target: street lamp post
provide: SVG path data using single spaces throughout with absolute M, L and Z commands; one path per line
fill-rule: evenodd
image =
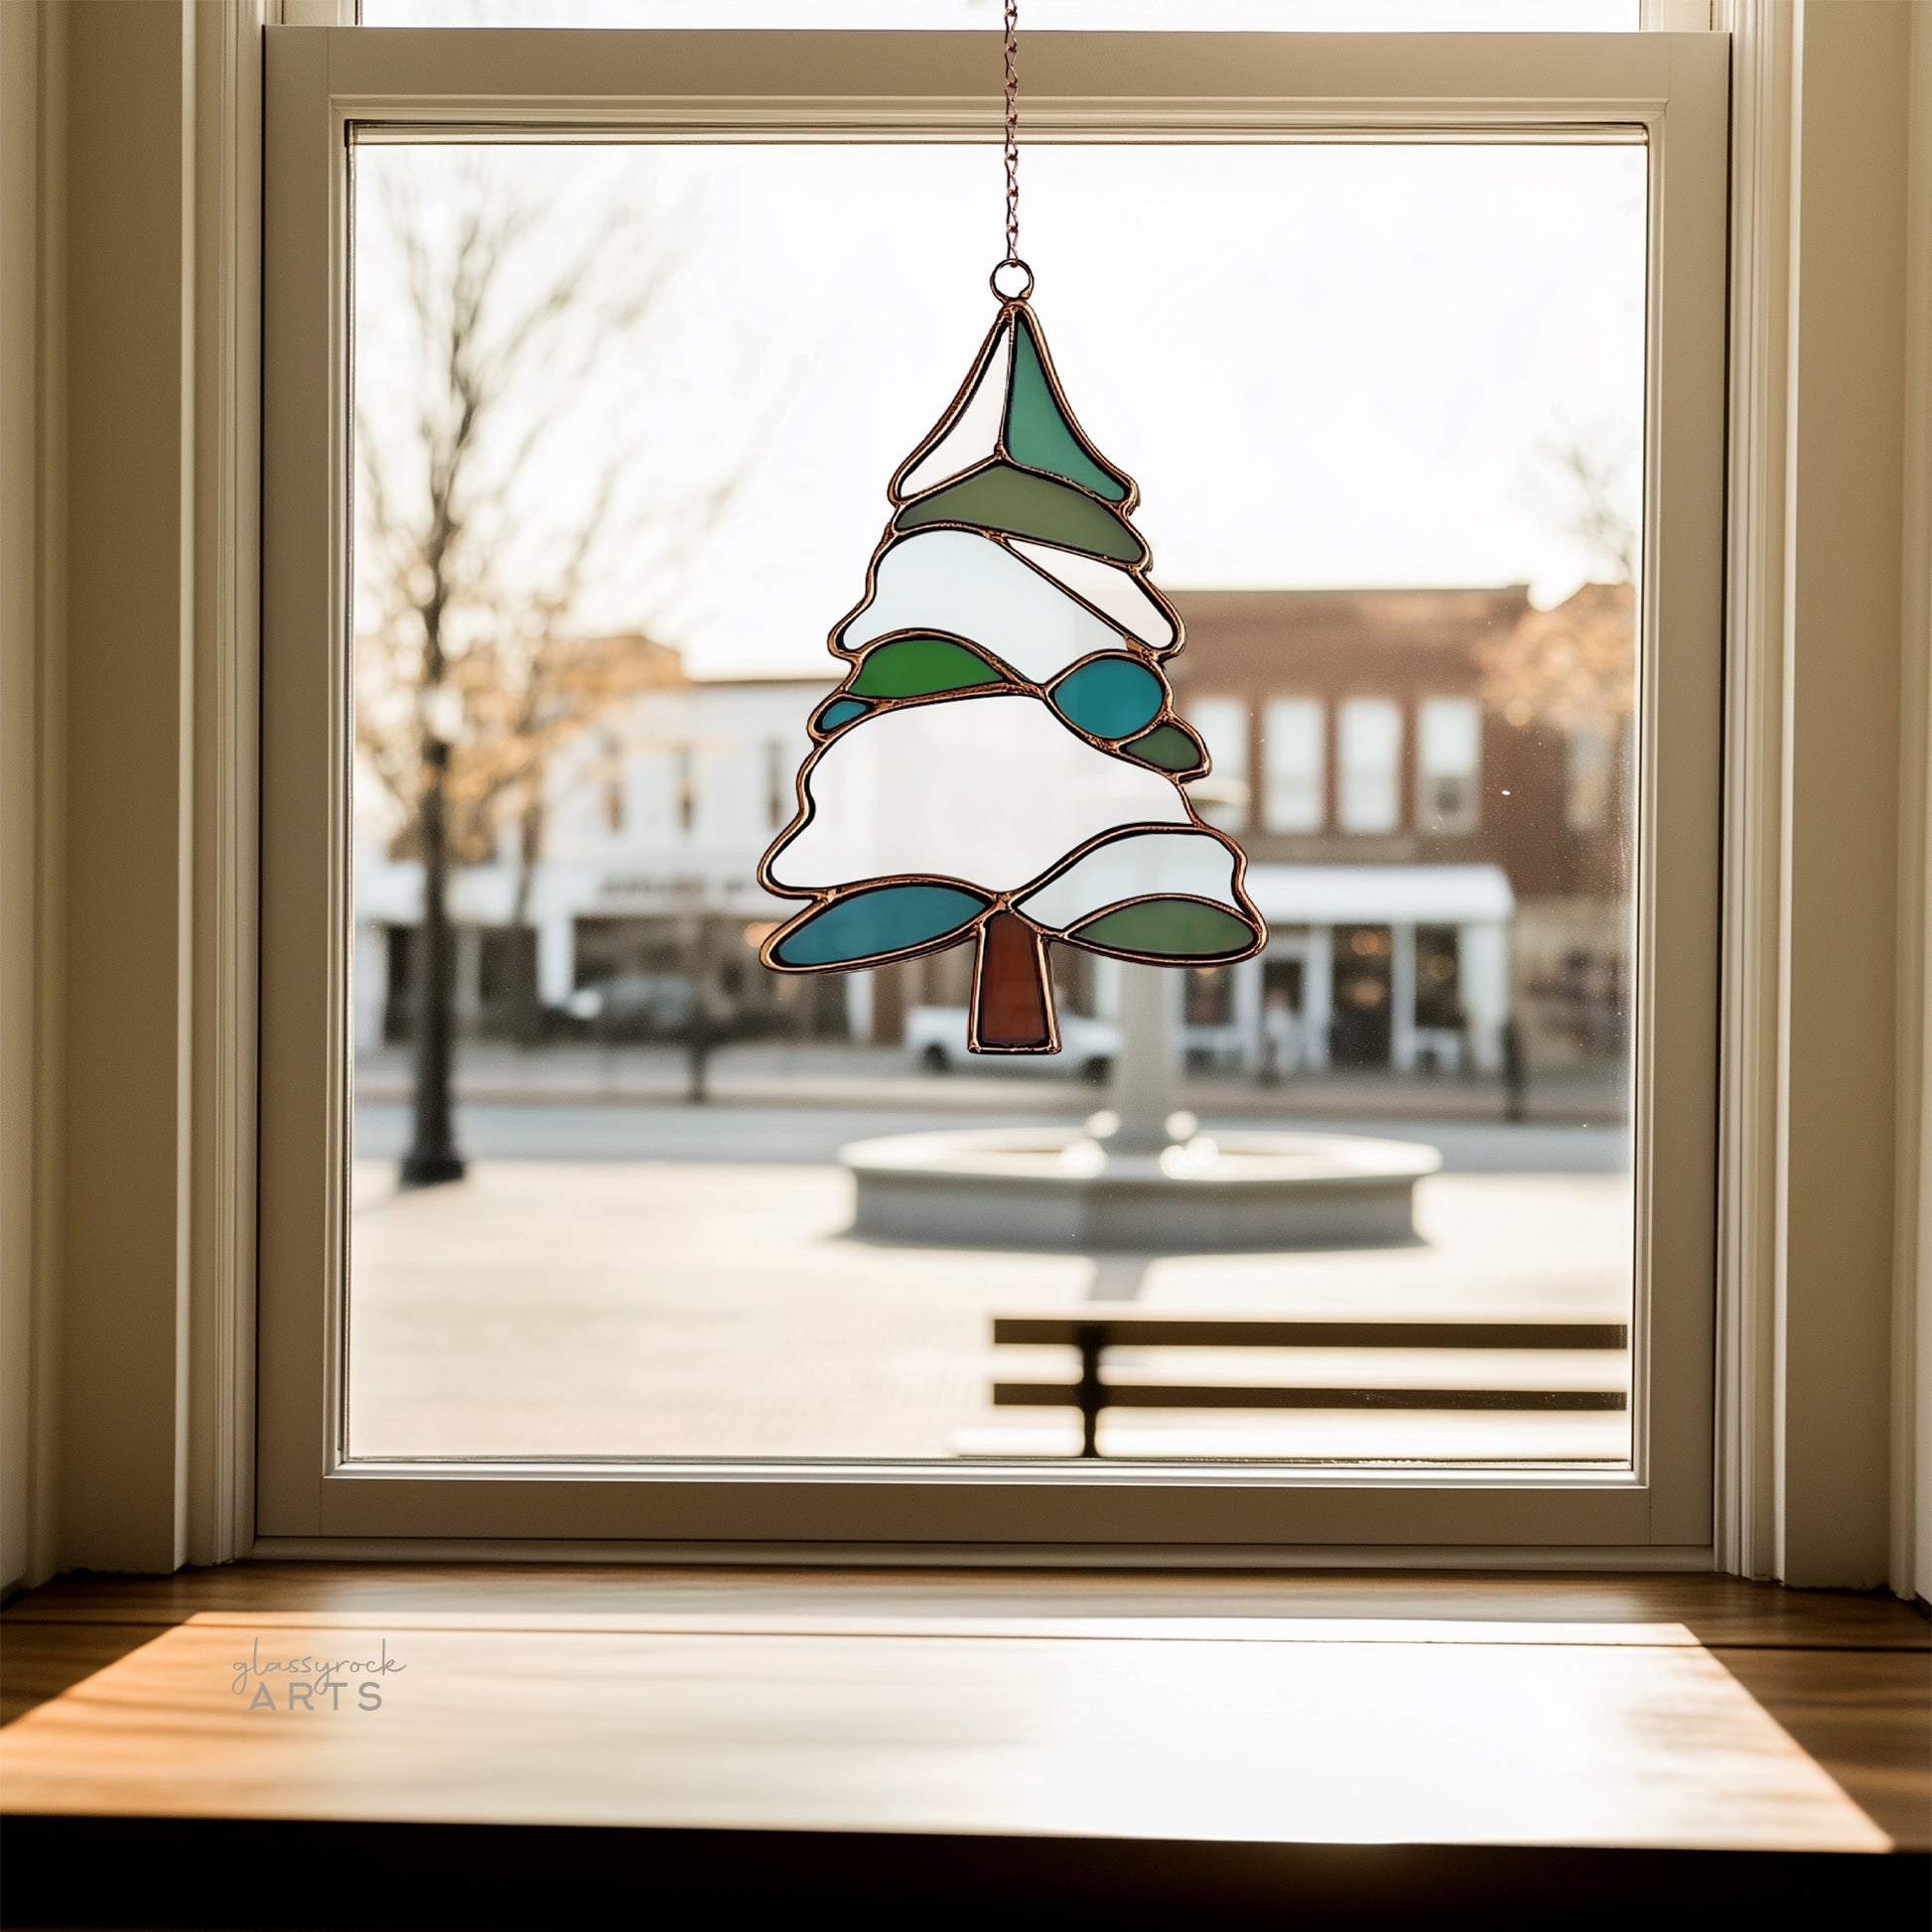
M 420 706 L 424 737 L 424 775 L 419 817 L 423 873 L 423 900 L 416 947 L 414 999 L 414 1127 L 412 1144 L 401 1165 L 400 1183 L 410 1189 L 463 1179 L 467 1167 L 455 1144 L 451 1095 L 452 952 L 447 903 L 446 792 L 452 743 L 461 729 L 461 696 L 439 681 L 425 688 Z

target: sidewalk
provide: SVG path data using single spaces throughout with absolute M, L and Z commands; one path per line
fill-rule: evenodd
M 932 1074 L 893 1047 L 759 1043 L 724 1048 L 711 1056 L 707 1092 L 718 1101 L 760 1107 L 867 1107 L 943 1112 L 1061 1115 L 1105 1106 L 1107 1092 L 1055 1067 Z M 1366 1071 L 1310 1073 L 1268 1087 L 1227 1072 L 1180 1076 L 1181 1104 L 1202 1115 L 1272 1118 L 1497 1120 L 1507 1117 L 1501 1083 L 1489 1078 Z M 560 1043 L 528 1048 L 487 1041 L 459 1047 L 455 1092 L 460 1101 L 517 1106 L 664 1103 L 684 1100 L 689 1078 L 685 1053 L 678 1046 Z M 1524 1117 L 1539 1121 L 1616 1125 L 1626 1117 L 1625 1083 L 1616 1070 L 1583 1069 L 1531 1080 Z M 364 1056 L 356 1067 L 356 1100 L 404 1102 L 413 1092 L 409 1049 L 398 1045 Z
M 851 1179 L 833 1167 L 696 1163 L 479 1161 L 464 1183 L 398 1194 L 389 1165 L 357 1162 L 350 1245 L 350 1447 L 361 1455 L 918 1457 L 1071 1450 L 1067 1418 L 992 1407 L 995 1378 L 1068 1370 L 1071 1351 L 991 1348 L 995 1312 L 1060 1312 L 1099 1299 L 1155 1311 L 1424 1315 L 1562 1311 L 1624 1317 L 1629 1306 L 1633 1194 L 1627 1176 L 1604 1174 L 1439 1174 L 1418 1189 L 1419 1243 L 1391 1249 L 1132 1257 L 895 1246 L 851 1238 Z M 1619 1460 L 1628 1452 L 1626 1414 L 1311 1411 L 1111 1416 L 1102 1433 L 1109 1452 L 1394 1458 Z M 1410 1380 L 1576 1373 L 1571 1361 L 1462 1351 L 1447 1362 L 1413 1350 Z M 1331 1350 L 1279 1354 L 1284 1377 L 1390 1375 L 1406 1367 L 1388 1350 L 1362 1361 Z M 1194 1378 L 1212 1372 L 1211 1352 L 1194 1350 L 1173 1366 Z

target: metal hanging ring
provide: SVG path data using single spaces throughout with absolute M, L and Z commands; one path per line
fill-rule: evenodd
M 1035 286 L 1035 276 L 1030 264 L 1016 256 L 1004 259 L 998 263 L 989 278 L 989 285 L 996 298 L 1003 302 L 1024 301 L 1030 298 Z M 1010 270 L 1017 271 L 1025 275 L 1024 286 L 1016 289 L 1002 287 L 1001 276 Z

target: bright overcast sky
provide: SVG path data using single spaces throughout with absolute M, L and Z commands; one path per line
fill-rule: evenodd
M 1641 420 L 1645 156 L 1641 147 L 1040 147 L 1023 154 L 1023 251 L 1039 273 L 1035 303 L 1074 408 L 1105 456 L 1140 480 L 1155 580 L 1171 588 L 1529 583 L 1544 602 L 1567 594 L 1593 566 L 1568 536 L 1543 451 L 1578 437 L 1634 469 Z M 501 150 L 553 214 L 525 269 L 535 273 L 617 207 L 686 210 L 686 241 L 647 351 L 622 381 L 540 402 L 553 424 L 523 490 L 531 526 L 569 509 L 601 451 L 627 437 L 657 491 L 700 486 L 746 453 L 747 482 L 695 556 L 669 575 L 642 551 L 610 560 L 581 619 L 589 629 L 651 624 L 701 675 L 820 668 L 829 627 L 856 602 L 887 513 L 886 482 L 951 397 L 995 312 L 984 281 L 1003 239 L 998 149 L 828 147 Z M 381 391 L 383 322 L 397 285 L 371 211 L 358 242 L 359 328 L 376 423 L 403 401 Z M 416 171 L 429 192 L 453 153 L 378 147 L 359 158 L 361 207 L 382 170 Z M 971 0 L 911 9 L 936 25 L 985 18 Z M 1511 26 L 1522 13 L 1625 14 L 1545 1 L 1541 8 L 1485 7 Z M 680 25 L 687 7 L 615 8 L 601 14 Z M 852 24 L 887 11 L 851 3 L 812 11 Z M 1195 3 L 1209 25 L 1262 10 Z M 732 22 L 757 25 L 750 0 L 730 0 Z M 1452 11 L 1383 5 L 1383 15 Z

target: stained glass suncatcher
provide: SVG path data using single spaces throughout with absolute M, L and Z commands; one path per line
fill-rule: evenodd
M 851 668 L 810 722 L 814 748 L 798 775 L 799 812 L 762 859 L 759 880 L 772 893 L 811 901 L 765 939 L 760 956 L 776 972 L 850 971 L 969 942 L 977 945 L 969 1043 L 976 1052 L 1053 1052 L 1060 1045 L 1046 949 L 1058 942 L 1128 961 L 1178 966 L 1230 962 L 1259 951 L 1265 930 L 1243 888 L 1244 857 L 1231 839 L 1198 818 L 1181 785 L 1208 770 L 1201 740 L 1175 714 L 1162 662 L 1183 644 L 1181 621 L 1147 577 L 1148 548 L 1131 523 L 1139 488 L 1094 449 L 1069 410 L 1029 302 L 1007 299 L 956 400 L 892 481 L 893 517 L 871 564 L 865 600 L 831 632 L 830 646 Z

